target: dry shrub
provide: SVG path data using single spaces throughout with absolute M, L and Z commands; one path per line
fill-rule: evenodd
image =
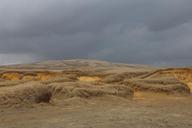
M 128 86 L 133 87 L 135 91 L 146 91 L 155 92 L 171 94 L 189 94 L 190 92 L 190 91 L 189 87 L 185 84 L 180 82 L 173 78 L 169 79 L 171 78 L 167 78 L 163 79 L 162 78 L 158 79 L 146 79 L 138 80 L 140 79 L 134 80 L 128 80 L 121 83 Z
M 65 98 L 78 97 L 87 98 L 100 96 L 107 95 L 122 96 L 120 97 L 132 96 L 133 94 L 133 90 L 129 87 L 122 85 L 105 85 L 99 86 L 91 85 L 87 83 L 75 82 L 67 82 L 69 83 L 64 83 L 60 84 L 56 83 L 48 85 L 52 88 L 52 93 L 54 98 Z
M 145 74 L 147 73 L 145 72 L 125 72 L 127 73 L 116 74 L 110 75 L 105 77 L 102 81 L 102 82 L 107 83 L 118 83 L 128 79 L 137 78 L 144 75 Z
M 105 91 L 106 94 L 111 95 L 118 96 L 122 97 L 133 96 L 133 92 L 134 94 L 133 89 L 133 88 L 122 85 L 107 85 L 109 86 L 105 86 L 101 88 Z
M 78 80 L 76 77 L 70 76 L 64 76 L 62 77 L 58 77 L 54 78 L 44 81 L 43 81 L 40 83 L 46 84 L 57 83 L 70 82 L 74 82 Z
M 4 88 L 0 90 L 0 105 L 13 106 L 23 104 L 28 104 L 44 102 L 49 102 L 52 94 L 48 87 L 42 84 L 35 82 L 31 82 L 29 83 L 23 84 L 16 86 L 12 87 Z
M 155 78 L 141 79 L 136 80 L 136 81 L 149 84 L 159 84 L 164 85 L 177 84 L 181 84 L 181 82 L 176 79 L 172 77 L 158 77 L 160 78 Z
M 120 75 L 116 74 L 117 75 L 112 75 L 105 77 L 102 81 L 102 82 L 107 83 L 116 83 L 120 82 L 124 80 L 124 77 Z
M 0 82 L 0 88 L 3 87 L 8 87 L 15 86 L 19 84 L 22 84 L 28 82 L 27 80 L 18 80 L 16 81 L 4 81 Z
M 79 70 L 73 69 L 67 69 L 61 72 L 66 75 L 75 75 L 76 77 L 86 74 L 87 72 Z
M 72 90 L 73 97 L 89 98 L 92 97 L 103 96 L 105 94 L 104 90 L 97 88 L 99 89 L 95 88 L 76 88 Z
M 80 69 L 82 70 L 78 69 L 67 69 L 62 72 L 64 75 L 72 75 L 76 77 L 86 76 L 89 77 L 102 77 L 106 75 L 104 74 L 100 71 L 97 71 L 92 68 L 93 69 Z

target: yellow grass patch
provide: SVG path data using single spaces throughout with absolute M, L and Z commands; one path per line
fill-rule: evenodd
M 38 73 L 34 72 L 33 74 L 27 74 L 23 72 L 6 72 L 8 73 L 3 73 L 1 76 L 2 79 L 7 80 L 12 80 L 10 81 L 19 80 L 28 80 L 32 81 L 33 80 L 44 81 L 52 79 L 57 77 L 61 77 L 62 75 L 63 74 L 48 72 L 38 72 L 40 73 L 36 72 Z
M 23 76 L 22 80 L 35 80 L 35 77 L 34 76 L 26 75 L 27 76 Z
M 22 75 L 18 73 L 4 73 L 2 76 L 3 79 L 8 80 L 18 80 L 22 79 Z
M 92 77 L 86 76 L 82 76 L 78 78 L 79 81 L 86 82 L 97 82 L 101 80 L 101 78 L 99 77 Z

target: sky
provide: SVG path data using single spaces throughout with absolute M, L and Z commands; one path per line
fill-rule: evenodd
M 104 60 L 116 62 L 156 65 L 159 66 L 166 66 L 177 65 L 179 66 L 192 65 L 192 0 L 0 0 L 0 65 L 6 64 L 23 63 L 27 63 L 35 61 L 66 59 L 79 59 L 83 58 Z

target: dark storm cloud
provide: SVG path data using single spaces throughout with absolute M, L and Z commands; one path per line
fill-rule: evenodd
M 142 63 L 160 65 L 188 65 L 192 63 L 190 52 L 192 49 L 192 21 L 192 1 L 190 0 L 136 0 L 35 0 L 31 1 L 27 0 L 0 0 L 0 61 L 2 56 L 11 55 L 28 55 L 33 60 L 38 59 L 58 59 L 81 58 L 87 58 L 102 59 L 122 62 L 135 63 Z

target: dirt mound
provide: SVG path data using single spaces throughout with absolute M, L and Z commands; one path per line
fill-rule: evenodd
M 50 99 L 52 94 L 48 87 L 36 82 L 31 82 L 29 83 L 23 84 L 12 87 L 1 88 L 0 93 L 0 106 L 6 106 L 8 107 L 15 106 L 23 104 L 28 104 L 44 102 L 49 102 Z
M 108 84 L 113 83 L 118 83 L 123 81 L 126 80 L 134 78 L 139 78 L 148 73 L 149 72 L 124 72 L 126 73 L 121 73 L 117 74 L 119 73 L 115 74 L 111 74 L 104 77 L 101 81 L 105 83 L 110 83 Z

